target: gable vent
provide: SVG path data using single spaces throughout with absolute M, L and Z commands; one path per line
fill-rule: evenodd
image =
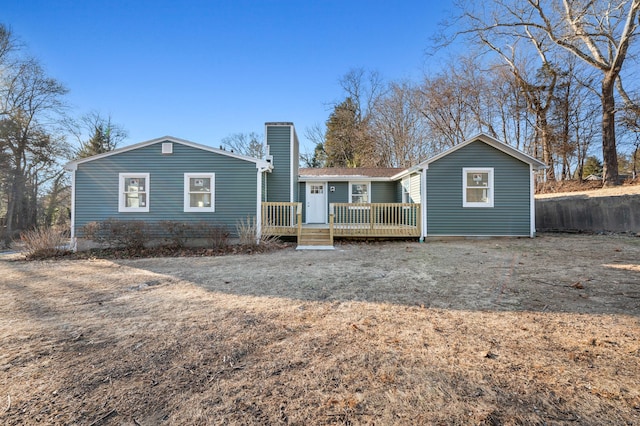
M 169 142 L 164 142 L 166 143 L 162 143 L 162 154 L 172 154 L 173 152 L 173 143 Z

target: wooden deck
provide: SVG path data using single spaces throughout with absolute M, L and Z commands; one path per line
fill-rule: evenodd
M 419 237 L 421 233 L 421 221 L 420 204 L 408 203 L 331 203 L 330 208 L 330 225 L 333 229 L 334 236 L 350 237 Z
M 421 237 L 421 215 L 420 204 L 408 203 L 330 203 L 329 223 L 318 225 L 302 225 L 302 204 L 285 202 L 263 202 L 262 207 L 262 233 L 266 235 L 289 236 L 295 236 L 300 239 L 303 227 L 309 227 L 328 228 L 331 244 L 334 237 L 378 238 L 385 237 Z

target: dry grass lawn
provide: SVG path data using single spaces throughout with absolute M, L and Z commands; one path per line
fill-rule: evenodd
M 0 263 L 0 424 L 156 425 L 161 424 L 377 424 L 468 424 L 489 425 L 532 424 L 565 425 L 640 424 L 640 238 L 625 236 L 545 235 L 535 239 L 490 239 L 419 243 L 399 242 L 342 245 L 332 252 L 303 252 L 287 249 L 265 254 L 216 257 L 109 260 L 14 261 L 5 256 Z

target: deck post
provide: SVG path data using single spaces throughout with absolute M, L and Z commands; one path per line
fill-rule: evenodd
M 301 236 L 302 230 L 302 203 L 297 203 L 296 215 L 297 227 L 297 241 L 299 241 Z
M 373 204 L 371 204 L 369 205 L 370 215 L 370 230 L 373 231 L 374 227 L 374 208 Z
M 333 207 L 332 205 L 331 210 L 329 216 L 329 230 L 330 244 L 333 245 L 334 237 L 334 218 Z

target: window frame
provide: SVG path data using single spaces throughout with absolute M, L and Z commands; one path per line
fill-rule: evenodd
M 402 191 L 401 202 L 406 204 L 408 203 L 412 203 L 411 194 L 411 179 L 410 177 L 406 177 L 401 180 L 401 189 Z
M 462 169 L 462 182 L 463 208 L 493 208 L 494 206 L 495 191 L 494 186 L 494 168 L 490 167 L 471 167 Z M 488 185 L 485 187 L 475 187 L 467 185 L 467 178 L 470 173 L 488 173 Z M 486 187 L 488 194 L 487 196 L 488 202 L 473 202 L 467 201 L 467 189 L 478 189 L 480 188 L 485 189 Z
M 363 202 L 366 204 L 370 204 L 371 202 L 371 182 L 365 181 L 349 181 L 349 203 L 352 204 L 358 204 L 353 202 L 353 196 L 356 195 L 360 195 L 358 194 L 353 194 L 353 185 L 366 185 L 367 189 L 367 201 Z
M 184 173 L 184 203 L 183 208 L 184 212 L 215 212 L 215 173 Z M 195 207 L 191 206 L 190 199 L 191 192 L 190 189 L 190 180 L 196 178 L 211 179 L 210 191 L 209 191 L 211 203 L 211 207 Z M 204 194 L 208 192 L 200 192 Z
M 119 173 L 118 200 L 118 212 L 126 213 L 127 212 L 140 212 L 144 213 L 149 212 L 150 202 L 150 173 Z M 131 178 L 145 178 L 145 191 L 138 191 L 146 194 L 144 207 L 126 207 L 126 194 L 130 193 L 125 191 L 125 180 Z

